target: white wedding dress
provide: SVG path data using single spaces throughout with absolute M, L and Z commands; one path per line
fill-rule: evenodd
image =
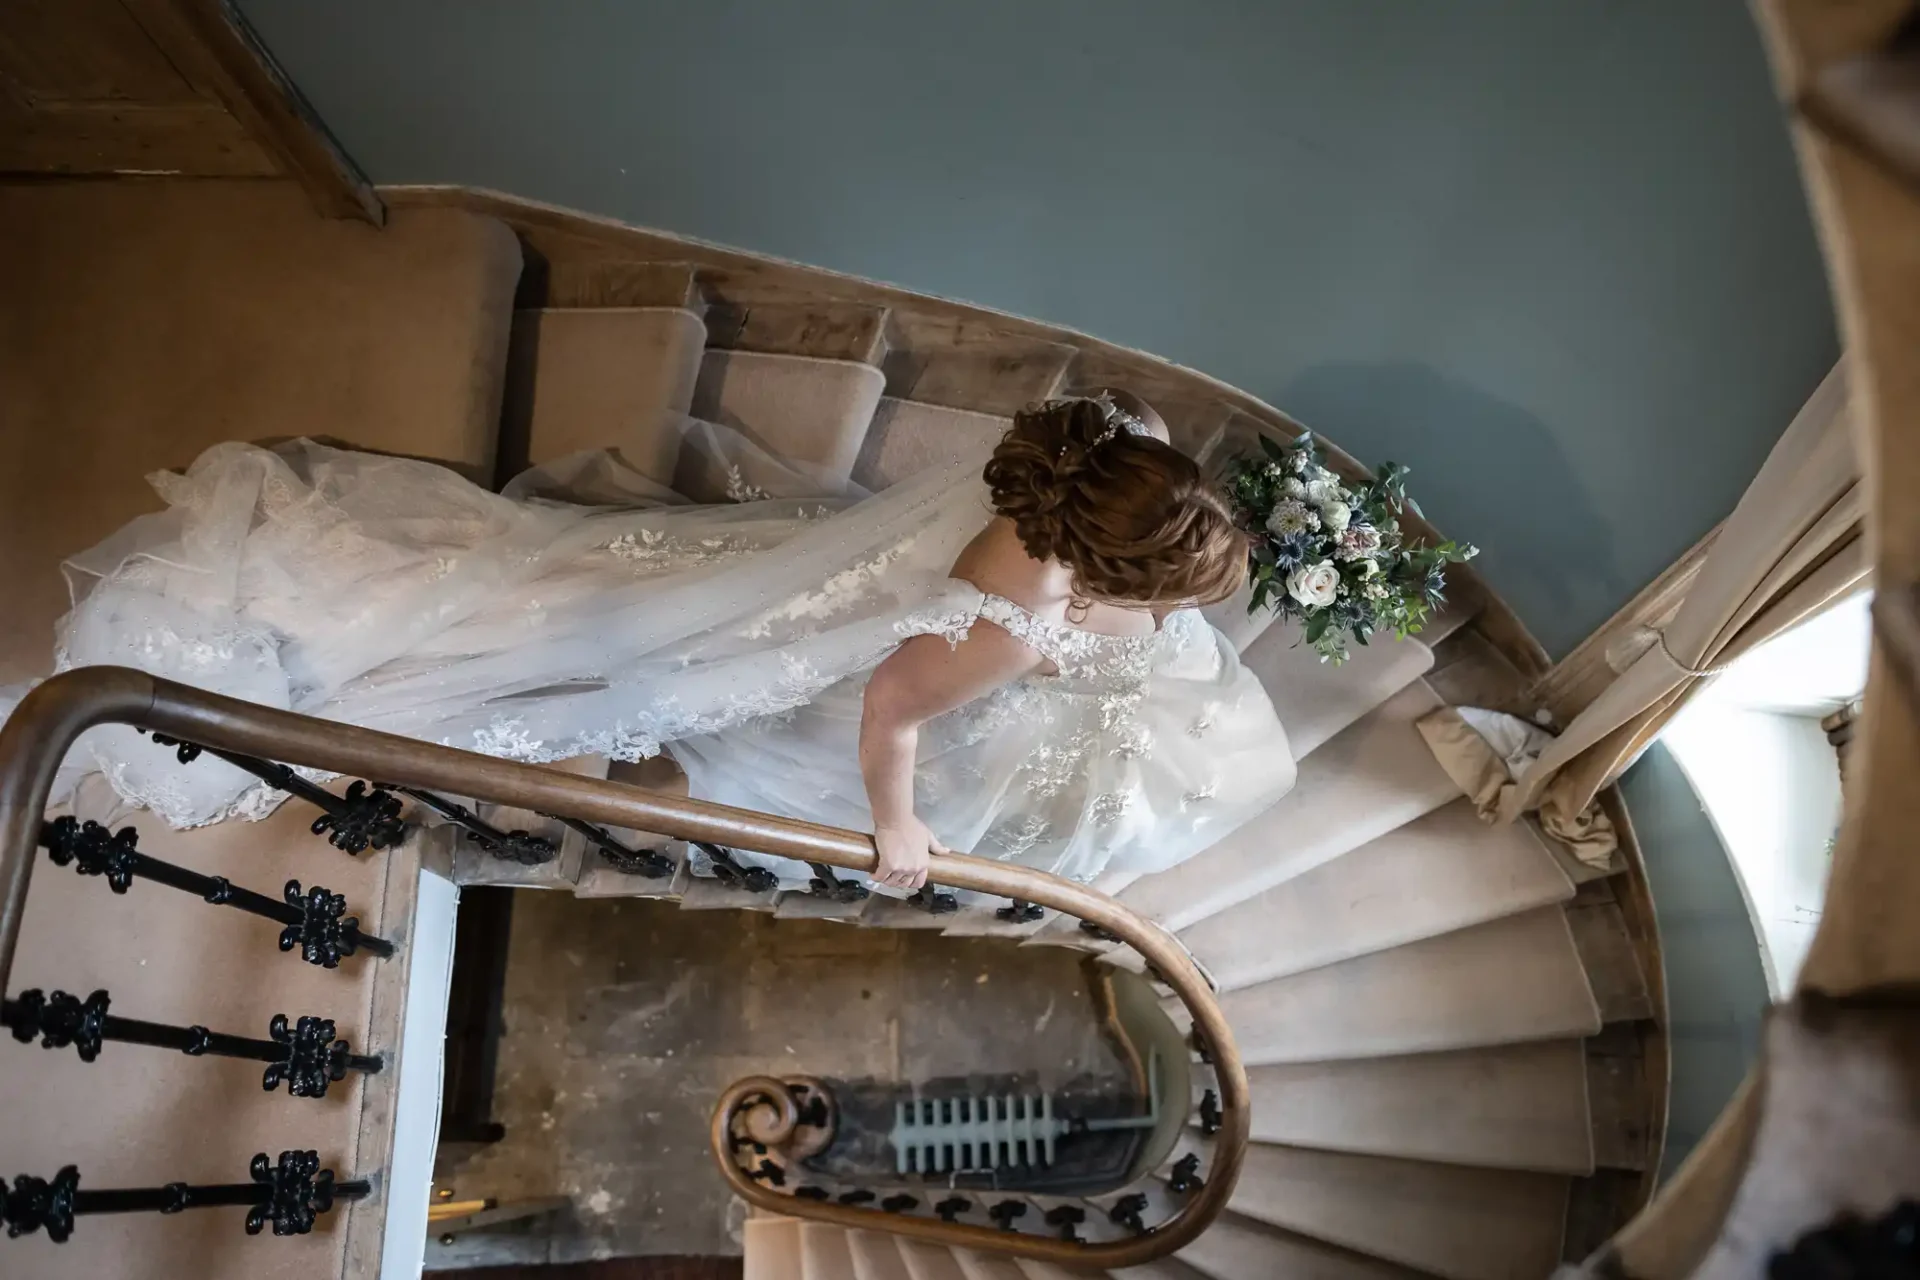
M 598 754 L 627 761 L 670 751 L 697 797 L 864 831 L 872 825 L 855 753 L 863 690 L 871 669 L 907 637 L 931 633 L 959 643 L 981 621 L 1006 628 L 1059 670 L 1014 682 L 923 727 L 916 773 L 916 810 L 948 847 L 1089 881 L 1106 870 L 1153 872 L 1182 861 L 1274 803 L 1293 784 L 1293 758 L 1265 692 L 1196 609 L 1173 612 L 1155 635 L 1113 638 L 1042 620 L 947 573 L 957 554 L 990 518 L 979 457 L 927 472 L 869 498 L 838 490 L 720 426 L 687 420 L 683 439 L 740 502 L 698 506 L 597 453 L 525 473 L 497 495 L 432 464 L 298 442 L 271 450 L 231 443 L 209 449 L 185 472 L 151 477 L 168 510 L 141 518 L 66 565 L 77 603 L 60 628 L 59 667 L 115 663 L 259 703 L 530 762 Z M 123 797 L 182 827 L 267 812 L 282 797 L 206 756 L 188 766 L 124 726 L 90 730 L 62 771 L 66 784 L 97 768 Z M 797 863 L 741 854 L 799 885 L 811 874 Z

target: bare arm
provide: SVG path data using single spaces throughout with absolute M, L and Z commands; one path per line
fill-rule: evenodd
M 913 778 L 920 726 L 933 717 L 959 707 L 1044 665 L 1040 656 L 991 622 L 980 622 L 958 646 L 931 634 L 908 640 L 876 668 L 865 690 L 859 741 L 859 760 L 874 820 L 879 863 L 876 876 L 882 883 L 915 890 L 925 884 L 929 853 L 947 853 L 913 811 Z

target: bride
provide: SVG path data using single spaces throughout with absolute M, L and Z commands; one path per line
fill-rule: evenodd
M 1107 871 L 1154 872 L 1184 860 L 1275 802 L 1295 778 L 1286 738 L 1262 689 L 1196 607 L 1228 597 L 1244 576 L 1245 546 L 1223 502 L 1145 402 L 1123 392 L 1048 402 L 1021 413 L 990 455 L 936 468 L 870 497 L 850 496 L 717 424 L 686 422 L 686 449 L 726 475 L 735 503 L 698 505 L 595 453 L 525 473 L 496 495 L 431 464 L 298 442 L 271 450 L 233 443 L 212 447 L 185 472 L 151 477 L 168 510 L 139 519 L 66 566 L 77 603 L 61 625 L 60 668 L 112 662 L 256 702 L 525 761 L 672 754 L 696 797 L 875 833 L 879 882 L 901 893 L 924 884 L 930 854 L 952 850 L 1029 865 L 1085 882 Z M 187 767 L 123 725 L 89 731 L 65 771 L 99 769 L 121 795 L 181 827 L 266 812 L 282 797 L 211 757 Z M 741 853 L 795 887 L 812 874 L 800 863 Z

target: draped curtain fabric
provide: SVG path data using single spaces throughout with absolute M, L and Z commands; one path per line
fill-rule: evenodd
M 1751 649 L 1864 586 L 1869 563 L 1860 527 L 1865 505 L 1849 431 L 1844 360 L 1824 380 L 1789 426 L 1723 527 L 1683 603 L 1663 631 L 1642 630 L 1616 646 L 1607 659 L 1619 674 L 1540 754 L 1500 798 L 1499 815 L 1507 821 L 1535 811 L 1548 832 L 1585 830 L 1585 816 L 1598 793 L 1630 765 L 1704 681 Z

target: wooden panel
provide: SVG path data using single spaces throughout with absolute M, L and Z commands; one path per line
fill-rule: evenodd
M 1485 635 L 1472 627 L 1454 632 L 1435 646 L 1433 666 L 1425 680 L 1448 705 L 1487 708 L 1530 719 L 1534 707 L 1527 695 L 1527 680 Z
M 346 154 L 231 0 L 121 0 L 140 25 L 198 92 L 218 102 L 277 158 L 282 168 L 300 182 L 314 206 L 323 216 L 361 219 L 383 225 L 386 211 L 366 176 Z
M 69 103 L 37 107 L 0 125 L 0 171 L 66 174 L 142 173 L 224 177 L 272 176 L 280 172 L 278 162 L 225 110 L 214 104 L 188 102 L 175 105 L 145 105 L 114 103 Z
M 1566 912 L 1582 964 L 1605 1023 L 1651 1017 L 1652 1006 L 1633 942 L 1618 902 L 1593 900 L 1594 891 L 1603 889 L 1612 896 L 1606 880 L 1583 884 L 1580 891 L 1585 900 L 1568 907 Z
M 1004 418 L 1059 391 L 1077 354 L 1073 347 L 1041 340 L 972 332 L 968 326 L 938 326 L 923 321 L 897 323 L 898 338 L 891 346 L 884 365 L 888 396 L 946 407 L 964 409 Z
M 709 346 L 725 349 L 880 364 L 885 350 L 886 308 L 827 300 L 765 303 L 724 298 L 710 300 L 706 313 Z
M 0 73 L 26 101 L 36 104 L 105 101 L 154 105 L 195 102 L 198 94 L 118 0 L 7 0 L 0 28 Z
M 1643 1170 L 1649 1168 L 1649 1156 L 1653 1149 L 1648 1123 L 1654 1112 L 1649 1095 L 1650 1088 L 1640 1023 L 1616 1023 L 1608 1026 L 1586 1042 L 1588 1095 L 1596 1165 L 1618 1169 Z
M 631 262 L 549 263 L 529 257 L 516 303 L 519 307 L 542 306 L 556 308 L 698 308 L 699 294 L 692 265 L 681 263 Z M 538 297 L 527 296 L 531 289 L 539 289 Z

